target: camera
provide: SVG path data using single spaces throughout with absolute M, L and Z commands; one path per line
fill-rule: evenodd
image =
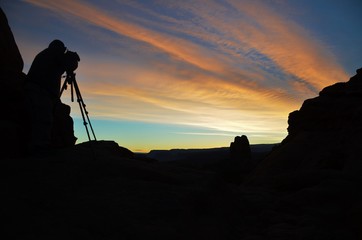
M 65 54 L 65 59 L 64 57 L 65 65 L 65 72 L 66 70 L 67 74 L 71 74 L 76 70 L 78 66 L 78 61 L 79 63 L 80 59 L 79 55 L 75 52 L 70 51 L 68 50 Z

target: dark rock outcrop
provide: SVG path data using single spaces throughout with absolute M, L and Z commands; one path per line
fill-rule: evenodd
M 251 150 L 248 138 L 244 135 L 240 136 L 236 136 L 233 143 L 231 141 L 229 150 L 230 158 L 224 159 L 221 163 L 221 170 L 222 168 L 221 174 L 222 178 L 231 183 L 239 184 L 242 182 L 244 175 L 250 172 L 254 165 L 251 158 Z
M 19 50 L 15 41 L 14 37 L 10 28 L 5 14 L 0 7 L 0 36 L 1 34 L 0 43 L 1 54 L 0 63 L 0 68 L 3 75 L 3 71 L 17 73 L 22 72 L 24 64 Z
M 92 149 L 96 149 L 101 152 L 102 150 L 101 155 L 110 155 L 115 157 L 133 159 L 135 158 L 135 154 L 133 152 L 126 148 L 119 146 L 116 142 L 112 141 L 108 141 L 103 140 L 99 141 L 84 142 L 77 145 L 81 148 L 86 149 L 84 148 Z
M 244 181 L 244 186 L 250 188 L 255 187 L 260 188 L 267 192 L 273 192 L 275 205 L 265 203 L 261 204 L 262 212 L 269 213 L 273 209 L 277 210 L 263 220 L 270 222 L 269 229 L 272 233 L 281 226 L 275 225 L 269 220 L 274 221 L 276 216 L 286 215 L 293 216 L 288 223 L 283 222 L 283 230 L 278 230 L 279 237 L 272 239 L 279 239 L 283 236 L 287 239 L 360 239 L 362 235 L 361 189 L 362 185 L 362 137 L 362 73 L 360 68 L 355 75 L 348 82 L 340 83 L 324 88 L 316 98 L 306 100 L 298 111 L 292 112 L 289 116 L 289 133 L 282 143 L 269 154 Z
M 250 178 L 250 182 L 268 185 L 279 188 L 300 188 L 303 184 L 306 185 L 314 184 L 320 180 L 321 176 L 321 171 L 339 171 L 347 175 L 357 177 L 362 170 L 362 140 L 361 136 L 362 132 L 362 72 L 360 68 L 355 75 L 347 82 L 337 83 L 331 86 L 324 88 L 316 98 L 306 100 L 303 104 L 300 110 L 290 113 L 288 121 L 289 125 L 288 130 L 289 134 L 277 148 L 265 159 L 260 164 Z M 292 178 L 298 179 L 298 183 L 289 180 Z
M 235 137 L 234 142 L 231 142 L 230 147 L 230 157 L 233 159 L 242 161 L 242 160 L 251 158 L 251 150 L 248 138 L 244 135 L 240 136 L 237 136 Z
M 2 102 L 0 124 L 0 145 L 2 150 L 1 153 L 4 156 L 17 156 L 25 153 L 25 149 L 28 132 L 27 124 L 28 124 L 25 105 L 25 88 L 24 90 L 25 75 L 22 71 L 23 67 L 23 61 L 11 30 L 8 24 L 7 18 L 0 7 L 0 48 L 1 52 L 0 61 L 0 81 L 1 87 L 0 102 Z
M 54 112 L 54 120 L 52 132 L 52 146 L 57 147 L 66 147 L 73 146 L 75 143 L 77 139 L 74 135 L 73 123 L 73 119 L 70 116 L 71 108 L 67 105 L 62 103 L 58 103 L 55 107 Z
M 289 134 L 288 138 L 292 138 L 299 133 L 303 131 L 332 131 L 336 130 L 358 128 L 355 130 L 360 130 L 360 123 L 362 119 L 361 107 L 360 107 L 362 92 L 362 72 L 360 68 L 357 74 L 351 78 L 348 82 L 340 82 L 325 88 L 320 92 L 319 97 L 313 99 L 309 99 L 304 102 L 300 110 L 292 112 L 289 116 L 288 123 L 289 125 L 288 130 Z

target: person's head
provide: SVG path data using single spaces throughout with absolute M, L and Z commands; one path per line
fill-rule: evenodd
M 49 44 L 48 49 L 49 49 L 53 52 L 59 54 L 64 54 L 66 52 L 66 48 L 63 42 L 57 39 L 55 40 L 54 40 Z

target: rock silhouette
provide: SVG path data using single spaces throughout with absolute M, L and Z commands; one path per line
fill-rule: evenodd
M 227 181 L 231 183 L 240 184 L 245 174 L 250 173 L 254 165 L 252 159 L 252 155 L 250 145 L 247 136 L 244 135 L 240 136 L 235 136 L 234 141 L 230 143 L 229 151 L 230 157 L 226 159 L 222 162 L 222 177 Z
M 73 120 L 70 116 L 71 109 L 68 105 L 61 103 L 59 103 L 55 106 L 54 111 L 54 120 L 51 134 L 52 146 L 57 147 L 66 147 L 73 146 L 76 142 L 77 139 L 74 135 L 73 122 Z
M 262 187 L 267 191 L 278 192 L 285 196 L 278 200 L 285 202 L 284 208 L 291 208 L 287 212 L 299 215 L 299 224 L 307 224 L 310 220 L 321 225 L 312 231 L 317 239 L 341 239 L 346 238 L 357 239 L 361 237 L 362 215 L 360 200 L 362 195 L 359 189 L 362 187 L 362 180 L 361 176 L 362 168 L 362 141 L 361 137 L 362 131 L 361 123 L 362 117 L 362 72 L 359 68 L 356 75 L 347 82 L 337 83 L 322 90 L 318 97 L 306 100 L 298 111 L 290 113 L 288 121 L 289 125 L 288 129 L 289 133 L 282 143 L 265 158 L 250 175 L 244 184 L 249 187 L 253 186 Z M 312 239 L 311 235 L 308 239 Z
M 2 149 L 1 154 L 5 156 L 17 156 L 25 153 L 25 149 L 28 132 L 28 124 L 25 105 L 25 88 L 24 90 L 25 75 L 22 71 L 23 67 L 23 60 L 20 53 L 11 30 L 8 24 L 7 18 L 0 7 L 0 47 L 1 51 L 0 62 L 0 82 L 2 90 L 0 97 L 0 101 L 2 102 L 0 124 L 0 133 L 1 137 L 0 144 Z
M 252 177 L 254 180 L 264 178 L 266 179 L 267 184 L 272 184 L 274 179 L 286 175 L 305 174 L 312 171 L 334 170 L 339 171 L 352 176 L 358 176 L 361 169 L 359 147 L 362 143 L 361 139 L 362 129 L 362 73 L 359 68 L 356 75 L 351 78 L 348 82 L 341 82 L 325 88 L 321 91 L 318 97 L 306 100 L 299 110 L 290 113 L 288 121 L 289 125 L 288 130 L 289 134 L 283 141 L 281 145 L 274 151 L 259 165 Z M 309 180 L 306 178 L 306 185 Z M 288 181 L 284 183 L 289 185 Z
M 246 160 L 251 158 L 251 151 L 249 141 L 247 137 L 248 136 L 243 135 L 241 136 L 236 136 L 234 140 L 235 141 L 230 144 L 230 155 L 231 159 L 241 161 Z
M 0 47 L 2 55 L 0 59 L 0 66 L 1 70 L 6 72 L 21 73 L 24 65 L 22 57 L 18 48 L 11 30 L 9 26 L 8 21 L 5 14 L 0 7 L 0 30 L 1 36 L 0 43 Z

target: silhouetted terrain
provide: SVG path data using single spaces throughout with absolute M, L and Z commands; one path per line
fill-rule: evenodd
M 249 240 L 312 239 L 324 240 L 337 239 L 362 239 L 362 233 L 362 91 L 362 69 L 346 83 L 338 83 L 322 90 L 319 96 L 305 101 L 300 110 L 289 114 L 288 136 L 268 154 L 259 151 L 255 145 L 250 147 L 246 136 L 236 137 L 231 149 L 226 148 L 190 151 L 176 150 L 164 152 L 154 151 L 147 155 L 137 155 L 111 141 L 90 142 L 28 156 L 23 150 L 26 132 L 20 130 L 27 128 L 17 119 L 22 115 L 12 108 L 23 106 L 21 58 L 5 18 L 1 17 L 1 32 L 7 40 L 1 42 L 1 49 L 6 49 L 8 56 L 0 55 L 3 73 L 0 77 L 1 83 L 12 89 L 11 96 L 17 100 L 5 106 L 0 120 L 1 124 L 0 132 L 2 136 L 0 169 L 1 173 L 0 214 L 3 221 L 2 239 L 183 239 L 245 239 Z M 193 165 L 198 162 L 202 163 L 198 168 Z M 272 146 L 260 146 L 262 150 Z M 207 165 L 214 160 L 216 165 Z
M 186 167 L 201 170 L 210 170 L 217 171 L 225 161 L 226 163 L 230 157 L 230 147 L 223 147 L 221 148 L 199 149 L 183 149 L 161 150 L 153 150 L 146 154 L 138 154 L 141 156 L 145 156 L 151 159 L 153 159 L 166 164 L 175 166 Z M 252 161 L 256 164 L 260 162 L 271 150 L 277 144 L 257 144 L 250 146 L 252 154 Z
M 210 160 L 219 160 L 227 158 L 230 156 L 229 147 L 222 147 L 220 148 L 198 149 L 183 149 L 161 150 L 153 150 L 146 154 L 148 157 L 156 159 L 160 161 L 171 161 L 192 160 L 197 160 L 201 158 L 207 158 Z M 250 146 L 253 156 L 253 158 L 258 159 L 270 152 L 271 150 L 276 144 L 256 144 Z

